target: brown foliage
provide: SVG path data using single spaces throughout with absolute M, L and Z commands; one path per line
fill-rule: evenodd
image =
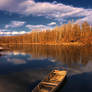
M 92 27 L 86 22 L 82 23 L 82 25 L 74 24 L 73 25 L 70 21 L 68 24 L 63 24 L 62 26 L 58 27 L 58 26 L 52 30 L 38 31 L 33 31 L 28 34 L 21 35 L 17 36 L 8 36 L 0 37 L 0 43 L 13 43 L 11 44 L 15 43 L 13 44 L 18 43 L 28 43 L 35 44 L 33 43 L 46 44 L 60 44 L 64 42 L 73 42 L 71 43 L 77 42 L 81 42 L 85 44 L 92 44 L 92 36 L 91 38 L 92 34 Z

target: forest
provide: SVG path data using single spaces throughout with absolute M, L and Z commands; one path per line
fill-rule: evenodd
M 60 45 L 68 43 L 67 44 L 73 43 L 72 44 L 76 43 L 78 44 L 91 45 L 92 43 L 92 26 L 87 23 L 88 22 L 83 22 L 81 25 L 77 24 L 76 24 L 69 22 L 68 24 L 64 24 L 60 26 L 56 26 L 54 29 L 50 30 L 33 30 L 30 32 L 22 35 L 10 36 L 0 36 L 0 44 L 37 44 L 52 45 Z

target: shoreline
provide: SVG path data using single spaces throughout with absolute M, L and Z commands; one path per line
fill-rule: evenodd
M 58 45 L 56 46 L 87 46 L 89 44 L 85 44 L 80 42 L 69 42 L 57 43 L 51 43 L 47 42 L 49 43 L 1 43 L 0 45 L 22 45 L 20 44 L 27 45 L 43 45 L 54 46 Z M 91 43 L 90 45 L 92 45 Z

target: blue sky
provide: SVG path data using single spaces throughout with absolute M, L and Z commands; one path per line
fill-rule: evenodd
M 3 35 L 8 35 L 23 34 L 27 32 L 29 32 L 33 29 L 51 29 L 57 25 L 63 25 L 61 24 L 66 23 L 70 20 L 74 20 L 75 23 L 82 23 L 83 21 L 87 21 L 91 26 L 92 24 L 92 20 L 91 22 L 92 16 L 92 0 L 0 0 L 0 34 Z

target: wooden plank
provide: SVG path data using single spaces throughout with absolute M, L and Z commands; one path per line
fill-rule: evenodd
M 55 85 L 56 87 L 57 83 L 53 83 L 47 82 L 39 82 L 44 85 L 44 84 L 51 85 Z
M 65 78 L 67 74 L 67 71 L 53 70 L 55 71 L 51 71 L 53 72 L 49 73 L 47 77 L 43 80 L 34 88 L 32 92 L 56 92 L 54 91 L 58 88 Z

